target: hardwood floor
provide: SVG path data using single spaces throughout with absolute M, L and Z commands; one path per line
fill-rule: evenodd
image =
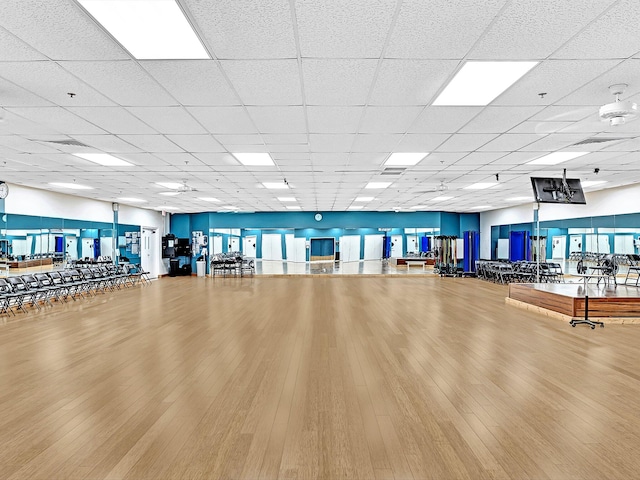
M 505 305 L 507 287 L 471 279 L 428 277 L 316 277 L 268 278 L 165 278 L 153 284 L 45 308 L 40 313 L 20 314 L 0 325 L 0 478 L 5 479 L 348 479 L 636 479 L 640 470 L 640 325 L 608 325 L 605 329 L 571 328 L 565 323 Z

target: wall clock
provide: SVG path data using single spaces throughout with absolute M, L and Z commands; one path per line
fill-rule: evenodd
M 4 182 L 0 181 L 0 199 L 4 199 L 8 196 L 9 190 L 9 189 L 8 185 Z
M 314 217 L 317 222 L 321 221 L 323 217 L 321 213 L 316 213 Z

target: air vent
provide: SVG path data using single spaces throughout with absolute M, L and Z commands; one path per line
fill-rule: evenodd
M 572 145 L 577 146 L 593 144 L 596 144 L 626 140 L 629 140 L 635 137 L 591 137 Z
M 91 148 L 91 147 L 78 141 L 71 139 L 67 139 L 63 140 L 34 140 L 43 143 L 49 143 L 68 146 L 82 147 L 87 148 Z
M 381 173 L 381 175 L 399 175 L 403 173 L 406 169 L 406 168 L 389 167 L 384 169 Z

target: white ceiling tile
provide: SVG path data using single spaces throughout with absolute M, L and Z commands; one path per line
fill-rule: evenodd
M 481 111 L 483 107 L 455 107 L 427 106 L 408 131 L 411 133 L 455 133 Z
M 89 122 L 113 134 L 127 133 L 132 134 L 151 134 L 157 132 L 134 116 L 125 109 L 121 107 L 69 107 L 68 110 Z
M 114 135 L 73 135 L 74 139 L 90 147 L 109 153 L 130 153 L 140 152 L 140 149 L 126 142 Z M 60 146 L 59 148 L 72 153 L 78 151 L 78 149 L 72 146 Z
M 303 107 L 299 106 L 283 106 L 255 107 L 249 106 L 247 109 L 256 126 L 261 133 L 282 133 L 286 134 L 301 133 L 306 133 L 306 125 Z
M 0 135 L 4 135 L 13 134 L 33 136 L 52 135 L 56 135 L 60 136 L 56 130 L 47 126 L 44 126 L 29 120 L 13 113 L 9 110 L 0 110 L 0 115 L 4 115 L 0 122 Z
M 523 134 L 536 134 L 542 136 L 550 133 L 554 133 L 572 125 L 572 122 L 560 122 L 526 121 L 517 125 L 508 131 L 508 133 Z
M 387 59 L 382 62 L 376 82 L 373 88 L 370 103 L 374 105 L 429 105 L 436 95 L 460 63 L 454 60 L 409 60 Z
M 396 0 L 363 0 L 346 2 L 341 0 L 325 0 L 321 2 L 310 0 L 296 0 L 295 5 L 299 34 L 300 49 L 302 57 L 331 58 L 378 58 L 381 54 L 385 39 L 390 26 L 396 6 Z
M 187 109 L 210 133 L 217 134 L 249 134 L 258 132 L 244 107 L 187 107 Z M 224 140 L 217 136 L 219 142 L 225 144 Z
M 355 135 L 323 134 L 310 134 L 309 139 L 311 152 L 349 152 L 354 140 Z
M 448 134 L 405 134 L 402 138 L 399 144 L 394 149 L 395 152 L 432 152 L 440 145 L 447 140 L 451 136 Z
M 46 57 L 4 29 L 0 27 L 0 61 L 19 61 L 42 60 L 46 60 Z
M 141 66 L 179 102 L 184 105 L 208 105 L 212 106 L 225 105 L 237 105 L 241 104 L 240 100 L 229 84 L 215 60 L 176 60 L 171 62 L 163 61 L 140 61 Z
M 171 97 L 168 93 L 151 78 L 149 74 L 133 61 L 107 61 L 79 62 L 59 62 L 61 66 L 113 101 L 122 106 L 169 106 L 176 105 L 177 101 Z
M 182 149 L 162 135 L 118 135 L 122 140 L 135 146 L 141 149 L 142 151 L 151 153 L 174 152 L 180 152 Z
M 640 25 L 640 11 L 636 0 L 622 0 L 580 32 L 558 51 L 554 53 L 553 58 L 612 58 L 612 52 L 615 52 L 615 58 L 621 58 L 630 57 L 640 51 L 640 39 L 635 28 L 625 28 L 626 25 Z
M 0 145 L 4 146 L 19 152 L 39 154 L 42 153 L 60 153 L 53 144 L 38 141 L 38 138 L 32 139 L 16 135 L 0 135 Z
M 0 71 L 0 76 L 41 97 L 53 103 L 63 106 L 114 106 L 113 102 L 66 71 L 55 63 L 48 61 L 37 61 L 33 62 L 3 62 Z M 73 97 L 68 94 L 73 93 Z
M 389 152 L 393 151 L 397 144 L 402 139 L 402 135 L 398 134 L 358 134 L 352 149 L 353 152 Z
M 590 115 L 593 115 L 595 110 L 593 106 L 564 105 L 553 105 L 547 107 L 537 114 L 531 117 L 530 121 L 551 122 L 575 122 L 583 119 Z
M 61 107 L 22 107 L 7 109 L 17 115 L 19 115 L 43 126 L 50 128 L 59 132 L 71 135 L 76 134 L 101 134 L 106 133 L 101 129 L 93 125 L 74 114 Z
M 509 130 L 541 111 L 544 107 L 525 106 L 515 107 L 507 107 L 487 106 L 479 114 L 458 131 L 461 133 L 501 133 Z
M 356 133 L 363 111 L 363 107 L 349 106 L 308 106 L 307 113 L 310 133 Z
M 249 105 L 302 105 L 301 82 L 298 64 L 296 60 L 247 60 L 243 61 L 237 60 L 226 60 L 221 62 L 222 67 L 244 104 Z
M 227 153 L 203 153 L 195 152 L 193 155 L 207 165 L 214 166 L 222 166 L 227 167 L 232 166 L 237 167 L 239 164 L 237 160 L 231 154 Z
M 438 152 L 470 152 L 475 150 L 494 139 L 498 135 L 492 134 L 458 134 L 451 137 L 438 147 Z
M 45 99 L 45 98 L 32 93 L 19 86 L 0 78 L 0 91 L 2 96 L 0 103 L 2 107 L 21 106 L 54 106 L 54 104 Z
M 366 107 L 360 128 L 360 133 L 402 133 L 406 132 L 424 108 L 420 107 L 412 107 L 408 106 L 402 107 Z
M 125 51 L 116 43 L 81 9 L 72 2 L 44 2 L 40 0 L 2 0 L 2 14 L 0 18 L 0 25 L 48 57 L 54 60 L 65 59 L 75 59 L 80 60 L 103 59 L 112 60 L 129 58 Z
M 492 60 L 507 59 L 521 60 L 544 59 L 558 49 L 574 35 L 588 22 L 598 17 L 614 0 L 583 0 L 579 2 L 567 2 L 512 0 L 500 14 L 475 46 L 469 55 L 470 59 L 488 59 Z
M 525 164 L 541 156 L 540 152 L 512 152 L 492 162 L 495 165 L 518 165 Z
M 554 134 L 550 134 L 531 144 L 522 148 L 521 151 L 529 151 L 546 152 L 559 150 L 568 147 L 570 147 L 575 143 L 585 139 L 585 134 L 562 134 L 556 133 Z M 571 151 L 583 151 L 577 147 L 576 147 Z
M 129 107 L 127 110 L 161 134 L 203 134 L 207 132 L 183 107 L 175 106 L 177 107 Z
M 307 153 L 311 150 L 308 144 L 274 144 L 272 145 L 267 145 L 266 147 L 268 152 L 273 153 Z
M 579 87 L 589 82 L 619 64 L 621 60 L 547 60 L 535 67 L 491 103 L 495 105 L 530 105 L 545 106 L 555 103 L 570 94 Z M 538 94 L 545 93 L 543 98 Z
M 480 151 L 495 152 L 511 152 L 522 148 L 539 140 L 541 137 L 535 134 L 503 134 L 479 148 Z
M 438 59 L 463 58 L 468 52 L 507 0 L 489 0 L 482 2 L 471 0 L 439 0 L 426 2 L 422 0 L 404 0 L 385 54 L 387 58 L 413 58 Z M 455 41 L 452 41 L 452 32 L 455 32 Z
M 469 167 L 470 166 L 477 167 L 485 165 L 490 164 L 495 161 L 499 158 L 505 154 L 498 152 L 472 152 L 455 162 L 455 166 L 460 166 L 464 165 Z
M 356 59 L 302 59 L 302 68 L 307 105 L 334 105 L 338 106 L 349 105 L 365 105 L 372 84 L 378 60 Z
M 225 151 L 224 147 L 217 142 L 212 135 L 167 135 L 167 138 L 171 141 L 176 144 L 187 152 L 223 152 Z
M 217 58 L 230 59 L 285 58 L 296 57 L 296 50 L 290 6 L 288 0 L 276 0 L 265 2 L 240 2 L 233 0 L 225 0 L 213 2 L 201 2 L 197 0 L 185 0 L 186 5 L 203 35 L 206 42 Z
M 298 144 L 303 145 L 308 145 L 308 137 L 304 134 L 263 134 L 262 137 L 264 141 L 267 145 L 294 145 Z
M 325 165 L 346 165 L 349 160 L 349 155 L 345 150 L 337 152 L 312 152 L 310 155 L 311 160 L 314 164 L 318 166 Z

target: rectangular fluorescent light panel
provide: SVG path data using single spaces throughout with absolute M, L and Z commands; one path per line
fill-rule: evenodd
M 79 190 L 85 190 L 94 189 L 91 187 L 87 186 L 73 183 L 69 183 L 51 182 L 50 185 L 62 188 L 72 189 Z
M 232 153 L 233 156 L 242 164 L 246 166 L 275 166 L 274 161 L 268 153 Z
M 353 201 L 360 202 L 369 202 L 374 200 L 374 197 L 366 196 L 362 196 L 355 198 L 355 200 Z
M 265 188 L 270 189 L 287 189 L 289 188 L 287 184 L 283 182 L 263 182 L 262 184 Z
M 525 61 L 467 61 L 432 104 L 436 106 L 486 106 L 535 66 L 539 62 Z
M 608 182 L 604 181 L 582 181 L 581 184 L 582 187 L 589 187 L 599 185 L 606 183 Z
M 210 57 L 179 6 L 174 0 L 78 0 L 81 5 L 121 44 L 137 59 L 209 59 Z
M 289 210 L 301 210 L 301 207 L 299 206 L 287 206 L 285 207 Z
M 444 201 L 452 199 L 454 197 L 448 196 L 438 196 L 433 198 L 432 197 L 431 201 Z
M 385 163 L 384 166 L 413 166 L 420 162 L 424 158 L 429 154 L 427 153 L 419 153 L 400 152 L 396 153 L 392 153 Z
M 359 210 L 363 209 L 363 206 L 359 205 L 361 206 L 355 206 L 353 205 L 348 207 L 349 210 Z
M 370 182 L 364 187 L 367 189 L 381 189 L 388 188 L 391 184 L 391 182 Z
M 296 198 L 294 197 L 277 197 L 278 200 L 282 202 L 295 202 L 296 200 Z
M 100 165 L 105 166 L 135 166 L 132 164 L 124 160 L 120 159 L 108 154 L 100 153 L 75 153 L 73 155 L 78 157 Z
M 527 163 L 529 164 L 540 165 L 555 165 L 580 157 L 591 152 L 553 152 Z
M 204 201 L 211 202 L 220 202 L 220 200 L 216 198 L 210 197 L 199 197 L 199 199 Z
M 476 183 L 463 188 L 465 189 L 476 190 L 487 189 L 492 188 L 500 184 L 496 183 L 485 183 L 479 182 L 481 183 Z
M 156 182 L 156 185 L 158 185 L 165 188 L 174 189 L 178 189 L 184 184 L 179 183 L 169 182 Z
M 520 196 L 516 197 L 512 197 L 507 199 L 507 201 L 525 201 L 530 200 L 528 201 L 533 201 L 532 197 L 528 196 Z
M 122 198 L 118 198 L 118 200 L 126 202 L 135 203 L 146 203 L 146 200 L 137 198 L 129 197 L 120 197 Z
M 160 192 L 159 195 L 168 196 L 175 196 L 180 194 L 180 192 Z

